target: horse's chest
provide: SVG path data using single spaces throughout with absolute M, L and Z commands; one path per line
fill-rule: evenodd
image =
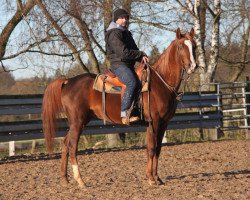
M 161 108 L 159 108 L 160 115 L 165 118 L 172 118 L 175 113 L 177 105 L 176 100 L 173 100 L 169 101 L 165 101 L 165 104 L 162 105 Z

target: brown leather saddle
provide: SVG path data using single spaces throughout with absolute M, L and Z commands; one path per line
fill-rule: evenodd
M 96 78 L 93 85 L 93 89 L 102 92 L 102 100 L 103 120 L 105 125 L 106 123 L 106 117 L 107 119 L 105 106 L 106 104 L 106 99 L 105 97 L 106 93 L 117 94 L 121 94 L 121 99 L 125 91 L 126 87 L 126 86 L 118 77 L 109 70 L 106 70 L 104 74 L 98 74 Z M 149 90 L 150 72 L 149 68 L 145 67 L 146 66 L 142 64 L 137 67 L 136 72 L 137 75 L 140 81 L 142 86 L 141 93 Z M 136 100 L 139 102 L 132 101 L 134 102 L 129 110 L 129 117 L 133 110 L 135 104 L 140 104 L 140 106 L 142 106 L 140 102 L 140 98 Z M 143 117 L 141 112 L 141 114 L 141 120 Z
M 126 85 L 114 74 L 109 70 L 107 70 L 102 74 L 98 74 L 94 82 L 93 89 L 102 92 L 115 94 L 119 94 L 123 95 L 124 92 L 126 88 Z M 148 90 L 149 84 L 149 73 L 150 75 L 149 69 L 144 67 L 144 65 L 139 65 L 136 70 L 137 75 L 142 84 L 142 88 L 141 92 L 149 91 Z

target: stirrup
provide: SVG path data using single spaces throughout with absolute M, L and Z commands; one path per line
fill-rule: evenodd
M 130 117 L 122 117 L 122 121 L 121 119 L 122 123 L 122 124 L 129 125 L 131 125 L 129 124 L 135 122 L 140 121 L 140 118 L 137 116 L 131 116 L 133 117 L 128 118 Z

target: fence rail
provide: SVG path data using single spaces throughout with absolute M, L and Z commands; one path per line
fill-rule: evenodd
M 42 102 L 42 95 L 35 95 L 21 96 L 16 95 L 14 96 L 0 96 L 0 116 L 16 116 L 19 120 L 10 121 L 0 120 L 0 142 L 24 140 L 29 140 L 43 138 L 42 127 L 42 122 L 40 117 Z M 168 129 L 202 128 L 219 128 L 221 125 L 221 120 L 222 116 L 220 111 L 218 109 L 218 99 L 216 94 L 210 93 L 201 96 L 199 93 L 190 93 L 183 96 L 183 101 L 179 103 L 177 107 L 177 112 L 169 124 Z M 126 132 L 142 132 L 146 131 L 146 125 L 141 125 L 127 126 L 112 124 L 103 125 L 102 120 L 92 120 L 83 131 L 83 134 L 104 134 Z M 64 136 L 68 128 L 66 121 L 66 119 L 62 119 L 58 125 L 57 137 Z M 209 111 L 201 111 L 206 109 Z
M 204 84 L 201 86 L 199 92 L 193 93 L 187 93 L 183 96 L 183 100 L 178 104 L 176 113 L 169 123 L 168 130 L 193 128 L 206 129 L 220 129 L 224 131 L 230 130 L 249 129 L 250 119 L 250 81 L 245 82 L 213 83 L 209 85 L 215 87 L 215 92 L 211 92 L 203 91 Z M 24 140 L 30 140 L 43 138 L 41 117 L 42 95 L 2 95 L 0 98 L 0 142 Z M 128 132 L 142 132 L 146 131 L 146 125 L 139 125 L 127 126 L 112 124 L 103 125 L 102 120 L 93 120 L 83 129 L 83 134 L 106 134 Z M 58 129 L 57 136 L 59 137 L 64 136 L 68 128 L 66 119 L 61 119 L 58 124 Z M 247 133 L 247 139 L 249 139 L 250 135 Z

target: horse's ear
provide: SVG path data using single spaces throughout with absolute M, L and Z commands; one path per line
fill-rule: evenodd
M 195 34 L 194 29 L 195 28 L 191 28 L 190 33 L 189 33 L 192 38 L 193 38 Z
M 179 27 L 176 31 L 176 38 L 179 39 L 181 38 L 181 32 Z

